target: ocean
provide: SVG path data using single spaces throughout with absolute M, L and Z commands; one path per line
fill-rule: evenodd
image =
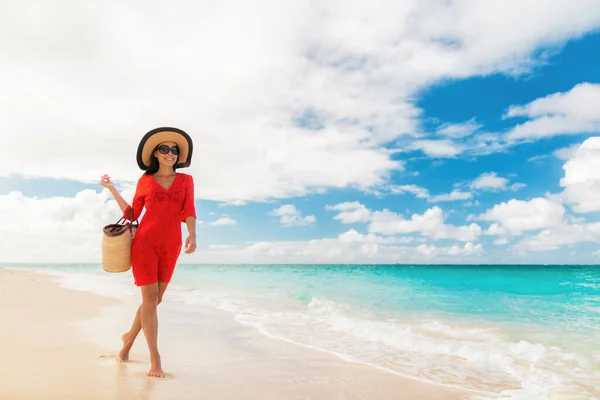
M 172 303 L 182 302 L 181 315 L 199 306 L 214 307 L 229 313 L 240 323 L 252 327 L 273 338 L 331 353 L 347 361 L 361 363 L 399 375 L 469 390 L 479 399 L 497 398 L 494 394 L 513 400 L 598 399 L 600 395 L 600 266 L 581 265 L 218 265 L 179 265 L 164 299 Z M 139 289 L 134 286 L 131 273 L 109 274 L 96 265 L 1 265 L 6 267 L 39 271 L 59 277 L 64 286 L 119 298 L 139 296 Z

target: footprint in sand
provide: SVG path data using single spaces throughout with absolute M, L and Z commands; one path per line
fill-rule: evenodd
M 116 362 L 121 362 L 117 356 L 118 355 L 102 355 L 97 358 L 98 362 L 105 362 L 111 360 L 118 361 Z M 133 360 L 132 360 L 131 359 L 126 362 L 128 364 L 136 364 L 140 362 Z
M 105 362 L 110 360 L 114 360 L 117 361 L 117 356 L 115 355 L 102 355 L 97 358 L 98 363 L 99 362 Z

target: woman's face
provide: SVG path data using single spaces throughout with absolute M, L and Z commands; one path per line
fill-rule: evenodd
M 176 164 L 178 159 L 179 149 L 175 142 L 164 142 L 159 145 L 153 155 L 158 159 L 159 164 L 163 165 L 167 167 L 171 167 Z M 178 154 L 173 154 L 173 151 L 174 151 Z M 176 150 L 172 150 L 175 146 Z

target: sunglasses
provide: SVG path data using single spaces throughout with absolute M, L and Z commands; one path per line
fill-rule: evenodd
M 171 151 L 173 155 L 179 155 L 179 148 L 176 146 L 170 147 L 167 145 L 161 145 L 156 149 L 162 154 L 168 154 L 170 150 Z

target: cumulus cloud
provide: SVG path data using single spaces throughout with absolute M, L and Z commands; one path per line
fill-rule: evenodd
M 469 256 L 483 253 L 483 246 L 480 244 L 475 245 L 469 242 L 462 247 L 455 245 L 448 247 L 437 247 L 433 244 L 429 245 L 423 244 L 417 246 L 416 251 L 421 254 L 427 257 L 435 257 L 441 255 L 449 255 L 454 256 L 461 255 L 465 255 Z
M 198 255 L 208 262 L 233 262 L 268 263 L 284 263 L 289 262 L 302 263 L 392 263 L 429 262 L 464 262 L 484 254 L 484 250 L 481 244 L 465 243 L 464 245 L 438 246 L 431 244 L 423 244 L 416 246 L 405 245 L 411 242 L 411 238 L 380 237 L 372 233 L 362 234 L 354 230 L 350 230 L 332 238 L 326 238 L 301 241 L 256 242 L 236 248 L 218 248 L 218 251 L 203 251 Z
M 413 214 L 410 219 L 406 219 L 402 216 L 386 209 L 381 211 L 372 211 L 358 202 L 346 202 L 335 205 L 327 205 L 325 209 L 335 211 L 342 211 L 333 218 L 347 224 L 361 222 L 365 223 L 369 222 L 368 229 L 370 233 L 378 233 L 386 235 L 409 234 L 416 233 L 430 239 L 451 239 L 465 242 L 476 241 L 482 232 L 481 228 L 476 224 L 459 227 L 445 224 L 442 209 L 436 206 L 428 210 L 423 215 Z
M 356 201 L 353 202 L 346 202 L 334 205 L 326 205 L 325 209 L 329 211 L 342 211 L 335 216 L 334 215 L 334 219 L 338 220 L 342 223 L 347 224 L 362 222 L 362 223 L 370 221 L 371 214 L 370 210 L 362 204 Z
M 593 84 L 584 82 L 577 85 L 567 92 L 554 93 L 535 100 L 523 106 L 511 106 L 504 118 L 521 117 L 527 117 L 529 120 L 514 127 L 507 135 L 508 140 L 533 139 L 545 138 L 557 135 L 570 134 L 593 133 L 600 131 L 600 84 Z
M 494 172 L 489 173 L 485 173 L 478 177 L 471 183 L 470 188 L 475 189 L 489 190 L 500 189 L 505 189 L 508 182 L 508 179 L 496 176 L 498 175 Z
M 490 172 L 482 174 L 472 182 L 469 186 L 472 190 L 491 191 L 507 190 L 509 189 L 515 191 L 527 186 L 522 183 L 515 183 L 509 186 L 509 179 L 502 177 L 498 176 L 497 172 Z
M 219 226 L 236 225 L 237 223 L 238 222 L 234 219 L 227 217 L 221 217 L 214 221 L 210 221 L 209 225 L 214 226 Z
M 482 233 L 481 227 L 475 223 L 465 226 L 457 226 L 445 224 L 443 212 L 440 207 L 435 206 L 429 209 L 422 214 L 413 214 L 409 219 L 405 219 L 403 216 L 388 210 L 378 211 L 373 212 L 371 222 L 368 227 L 369 232 L 391 235 L 409 233 L 418 233 L 429 239 L 452 239 L 464 242 L 469 242 L 476 241 Z
M 596 243 L 600 243 L 600 222 L 592 222 L 594 223 L 571 224 L 564 224 L 544 230 L 533 236 L 526 237 L 514 246 L 521 251 L 538 251 L 555 250 L 561 247 L 583 242 Z
M 301 216 L 301 212 L 297 210 L 295 206 L 291 204 L 286 204 L 272 211 L 270 214 L 271 215 L 280 217 L 280 224 L 284 226 L 304 226 L 314 224 L 316 220 L 315 216 L 311 215 L 304 217 Z
M 173 125 L 187 130 L 195 140 L 194 157 L 190 171 L 195 177 L 197 197 L 231 203 L 286 198 L 333 188 L 371 189 L 384 184 L 393 172 L 403 167 L 385 146 L 402 137 L 417 138 L 408 145 L 436 158 L 460 155 L 462 147 L 451 139 L 434 140 L 418 137 L 422 111 L 414 104 L 417 93 L 442 80 L 498 73 L 518 74 L 527 72 L 539 62 L 540 49 L 551 49 L 600 26 L 600 10 L 594 0 L 544 1 L 491 0 L 485 2 L 385 1 L 375 8 L 362 1 L 264 1 L 256 4 L 241 2 L 226 7 L 203 1 L 190 3 L 167 12 L 157 3 L 132 4 L 118 3 L 66 1 L 59 10 L 48 2 L 7 0 L 0 16 L 0 84 L 3 94 L 0 113 L 3 124 L 3 141 L 10 148 L 26 148 L 27 152 L 7 152 L 0 160 L 0 172 L 95 182 L 102 173 L 111 173 L 115 179 L 135 181 L 140 173 L 135 164 L 135 151 L 142 134 L 156 126 Z M 478 133 L 475 145 L 488 150 L 495 148 L 496 137 Z M 446 138 L 461 136 L 467 131 L 445 127 Z M 45 15 L 44 22 L 32 16 Z M 517 24 L 528 29 L 512 29 Z
M 63 262 L 100 261 L 101 235 L 103 226 L 116 222 L 121 216 L 120 210 L 110 194 L 106 190 L 98 193 L 92 190 L 84 190 L 71 197 L 59 197 L 41 198 L 24 196 L 21 192 L 12 192 L 6 195 L 0 195 L 0 255 L 0 260 L 7 262 Z M 133 195 L 132 191 L 123 191 L 123 196 L 130 199 Z
M 521 240 L 514 245 L 514 249 L 524 252 L 554 250 L 579 243 L 600 243 L 600 222 L 589 221 L 583 217 L 569 214 L 567 206 L 572 211 L 583 214 L 600 210 L 600 179 L 593 173 L 600 168 L 600 137 L 590 137 L 578 145 L 569 147 L 565 154 L 566 160 L 563 166 L 564 175 L 560 180 L 560 186 L 564 188 L 562 192 L 544 197 L 538 197 L 527 200 L 514 199 L 495 205 L 474 219 L 492 222 L 485 231 L 485 235 L 499 236 L 493 243 L 499 245 L 506 245 L 512 236 L 522 236 Z
M 520 235 L 524 232 L 560 225 L 564 222 L 565 210 L 562 204 L 551 199 L 543 198 L 534 198 L 528 201 L 512 199 L 508 201 L 497 204 L 478 217 L 481 220 L 490 221 L 494 222 L 486 232 L 492 235 L 506 234 L 511 235 Z
M 343 243 L 347 243 L 386 244 L 399 244 L 397 243 L 405 244 L 413 242 L 415 238 L 409 237 L 386 237 L 378 236 L 372 233 L 363 234 L 353 229 L 348 230 L 348 231 L 341 233 L 338 237 L 339 242 Z
M 412 193 L 415 197 L 425 199 L 430 203 L 458 201 L 468 200 L 472 199 L 477 192 L 511 190 L 516 191 L 526 186 L 524 183 L 514 183 L 509 185 L 509 178 L 500 177 L 496 172 L 491 172 L 482 174 L 471 182 L 467 184 L 463 183 L 454 184 L 456 188 L 449 193 L 431 195 L 427 189 L 414 184 L 406 185 L 389 185 L 387 188 L 391 194 L 399 194 Z M 468 188 L 471 191 L 461 190 L 460 187 Z
M 574 212 L 584 213 L 596 211 L 600 211 L 600 176 L 597 174 L 600 169 L 600 137 L 591 137 L 586 140 L 571 153 L 570 156 L 563 166 L 564 176 L 560 181 L 560 186 L 564 188 L 562 195 L 566 203 L 572 204 Z

